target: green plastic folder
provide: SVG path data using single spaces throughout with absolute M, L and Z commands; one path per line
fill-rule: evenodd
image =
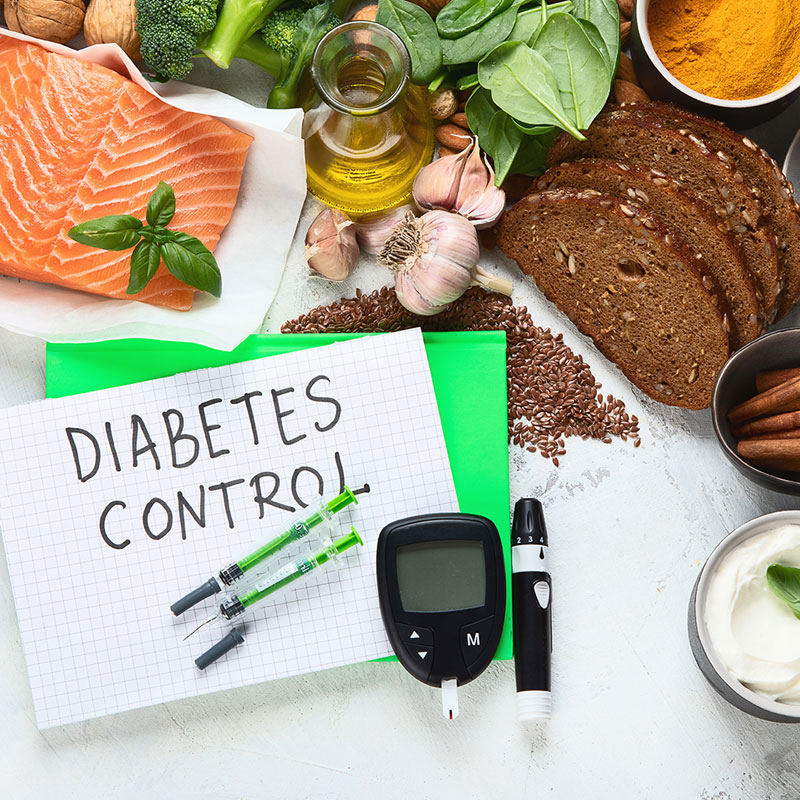
M 504 331 L 427 333 L 423 336 L 460 509 L 464 512 L 486 516 L 494 522 L 500 534 L 506 563 L 507 601 L 504 629 L 495 658 L 508 659 L 512 657 L 512 641 L 510 591 L 510 501 L 507 436 L 506 342 Z M 365 334 L 283 334 L 251 336 L 232 352 L 214 350 L 198 345 L 147 340 L 124 340 L 84 344 L 48 344 L 46 360 L 47 396 L 54 398 L 159 378 L 197 369 L 216 367 L 309 348 L 358 337 Z

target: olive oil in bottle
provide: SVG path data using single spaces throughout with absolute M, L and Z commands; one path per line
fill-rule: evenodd
M 309 191 L 324 202 L 354 217 L 395 207 L 409 201 L 415 175 L 433 156 L 434 132 L 422 89 L 408 85 L 409 65 L 408 54 L 399 39 L 386 28 L 371 22 L 353 22 L 337 27 L 320 42 L 312 62 L 312 78 L 317 92 L 316 105 L 305 115 L 304 132 Z

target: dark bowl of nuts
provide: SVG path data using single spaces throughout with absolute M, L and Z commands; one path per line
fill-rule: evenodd
M 713 393 L 711 409 L 715 433 L 726 456 L 745 477 L 762 487 L 785 494 L 800 495 L 800 327 L 768 333 L 738 350 L 727 362 L 718 375 Z

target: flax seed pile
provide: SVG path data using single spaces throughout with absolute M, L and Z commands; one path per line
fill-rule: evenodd
M 565 439 L 571 436 L 598 439 L 609 444 L 614 436 L 632 440 L 634 447 L 641 445 L 637 417 L 628 415 L 622 400 L 597 393 L 601 387 L 584 360 L 563 343 L 563 337 L 535 325 L 526 307 L 515 307 L 509 297 L 474 288 L 469 290 L 447 310 L 433 317 L 419 317 L 411 314 L 400 305 L 393 289 L 385 287 L 370 294 L 357 290 L 356 297 L 318 307 L 295 319 L 284 323 L 281 330 L 285 333 L 356 332 L 392 331 L 419 326 L 425 331 L 478 330 L 505 330 L 507 338 L 507 355 L 509 438 L 513 444 L 551 459 L 557 467 L 566 450 Z

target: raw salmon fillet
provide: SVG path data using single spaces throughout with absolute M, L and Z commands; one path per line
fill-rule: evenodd
M 129 80 L 104 67 L 47 52 L 39 47 L 0 36 L 0 273 L 116 298 L 131 299 L 181 310 L 190 309 L 195 291 L 172 276 L 163 265 L 140 294 L 127 295 L 131 251 L 111 252 L 89 248 L 68 238 L 67 233 L 73 225 L 110 214 L 132 214 L 144 220 L 147 201 L 161 179 L 173 187 L 178 210 L 170 227 L 196 237 L 213 251 L 234 210 L 251 137 L 207 116 L 176 110 Z

